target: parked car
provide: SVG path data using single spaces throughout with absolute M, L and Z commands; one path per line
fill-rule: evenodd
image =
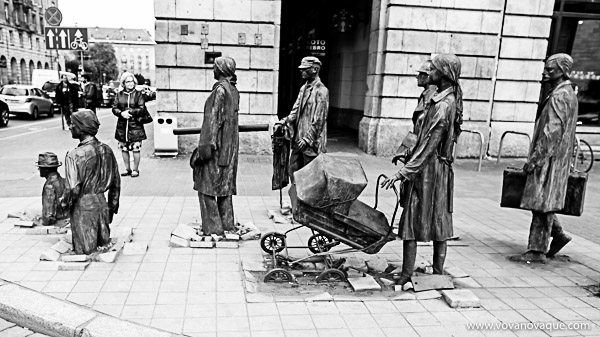
M 56 105 L 56 88 L 59 84 L 61 82 L 52 81 L 48 81 L 46 82 L 45 82 L 41 89 Z M 70 83 L 80 88 L 80 86 L 79 82 L 75 81 L 70 81 Z M 80 90 L 79 95 L 81 101 L 82 93 L 82 92 Z
M 8 125 L 9 121 L 9 114 L 10 114 L 8 106 L 6 102 L 2 99 L 0 99 L 0 126 L 5 127 Z
M 53 102 L 47 94 L 41 90 L 31 85 L 4 85 L 0 91 L 0 98 L 6 101 L 10 114 L 21 114 L 28 115 L 32 118 L 35 119 L 39 118 L 40 114 L 45 114 L 50 117 L 54 117 Z
M 56 103 L 55 92 L 57 85 L 58 87 L 59 82 L 53 81 L 48 81 L 44 83 L 41 89 L 44 93 L 45 93 L 51 98 L 54 103 Z

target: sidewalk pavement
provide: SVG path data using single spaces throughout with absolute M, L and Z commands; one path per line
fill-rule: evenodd
M 561 253 L 569 256 L 570 260 L 553 261 L 545 265 L 527 265 L 511 262 L 506 257 L 526 250 L 530 216 L 529 212 L 499 208 L 501 168 L 487 161 L 483 173 L 475 173 L 476 161 L 458 161 L 456 172 L 454 227 L 461 244 L 449 246 L 446 267 L 460 267 L 475 280 L 470 289 L 481 299 L 482 308 L 452 309 L 442 299 L 390 301 L 374 294 L 365 294 L 355 301 L 284 302 L 290 300 L 271 296 L 261 304 L 245 289 L 241 261 L 249 259 L 262 260 L 263 254 L 258 241 L 243 241 L 238 249 L 213 249 L 169 248 L 169 234 L 179 224 L 198 219 L 198 201 L 190 187 L 191 175 L 185 168 L 188 160 L 146 159 L 148 169 L 156 164 L 157 170 L 146 169 L 141 177 L 125 179 L 120 211 L 112 227 L 134 227 L 134 242 L 147 242 L 150 246 L 144 255 L 122 256 L 113 264 L 93 262 L 85 271 L 57 271 L 56 263 L 39 261 L 40 253 L 58 239 L 52 236 L 25 235 L 7 224 L 0 224 L 0 278 L 128 320 L 174 332 L 203 337 L 346 336 L 360 337 L 435 336 L 600 336 L 600 300 L 581 287 L 600 283 L 600 262 L 596 260 L 600 249 L 594 224 L 598 218 L 598 176 L 592 174 L 588 188 L 586 209 L 582 218 L 560 217 L 566 230 L 574 234 L 573 240 Z M 267 218 L 267 211 L 279 207 L 279 193 L 270 190 L 270 157 L 242 156 L 238 182 L 240 193 L 234 199 L 235 214 L 240 222 L 253 221 L 264 233 L 275 230 L 282 232 L 292 227 L 288 224 L 275 224 Z M 590 329 L 562 330 L 467 330 L 467 323 L 498 323 L 502 322 L 589 323 Z M 358 158 L 362 162 L 370 183 L 359 199 L 373 206 L 376 177 L 379 173 L 393 174 L 395 169 L 386 159 L 353 153 L 333 151 L 333 155 Z M 0 198 L 0 213 L 40 206 L 40 197 Z M 390 261 L 401 261 L 402 245 L 399 240 L 387 244 L 378 255 Z M 390 217 L 395 200 L 391 192 L 381 193 L 380 209 Z M 305 228 L 291 233 L 290 244 L 305 243 L 311 232 Z M 431 261 L 432 249 L 428 246 L 418 246 L 419 259 Z M 181 185 L 179 195 L 170 193 L 171 183 Z M 505 166 L 522 165 L 522 161 L 507 160 Z M 157 168 L 166 160 L 169 168 L 162 170 Z

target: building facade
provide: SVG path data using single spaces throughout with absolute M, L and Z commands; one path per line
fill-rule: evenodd
M 155 85 L 155 44 L 154 40 L 148 31 L 141 29 L 88 27 L 88 38 L 91 43 L 105 43 L 110 44 L 114 47 L 119 74 L 128 71 L 137 74 L 141 74 L 147 79 L 151 80 L 152 85 Z
M 576 41 L 598 38 L 597 22 L 586 22 L 598 6 L 591 0 L 336 0 L 329 1 L 226 0 L 155 0 L 157 83 L 160 93 L 157 111 L 177 115 L 180 126 L 198 126 L 202 119 L 202 107 L 213 85 L 211 58 L 220 54 L 233 57 L 238 65 L 238 87 L 240 91 L 240 124 L 272 122 L 288 114 L 301 84 L 297 66 L 304 55 L 315 55 L 322 59 L 321 78 L 330 91 L 329 127 L 354 133 L 359 147 L 368 153 L 383 156 L 392 155 L 412 126 L 411 118 L 421 89 L 416 86 L 415 72 L 423 62 L 439 53 L 456 53 L 462 61 L 462 84 L 464 95 L 464 129 L 481 132 L 488 155 L 497 155 L 500 138 L 506 130 L 532 134 L 541 88 L 540 82 L 545 58 L 555 52 L 572 52 L 575 59 L 574 71 L 597 66 L 596 46 Z M 268 152 L 270 147 L 269 134 L 240 134 L 243 152 Z M 503 154 L 521 156 L 528 152 L 528 137 L 510 133 L 504 140 Z M 469 133 L 462 133 L 457 150 L 459 156 L 476 156 L 479 152 L 479 136 Z M 195 144 L 195 137 L 180 137 L 180 150 L 189 151 Z M 582 76 L 594 79 L 589 69 Z M 569 7 L 571 3 L 585 4 L 576 8 Z M 556 14 L 560 7 L 565 14 Z
M 59 64 L 57 52 L 46 50 L 44 36 L 44 12 L 48 6 L 57 6 L 57 1 L 39 0 L 4 0 L 3 5 L 3 12 L 0 16 L 0 85 L 11 83 L 22 84 L 30 84 L 33 69 L 63 69 L 65 64 Z

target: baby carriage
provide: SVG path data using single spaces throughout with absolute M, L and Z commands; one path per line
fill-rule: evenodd
M 261 239 L 261 249 L 272 256 L 272 269 L 265 275 L 264 282 L 292 282 L 294 278 L 289 269 L 302 262 L 324 262 L 326 270 L 302 270 L 303 273 L 318 273 L 317 282 L 335 282 L 346 281 L 346 275 L 343 269 L 343 260 L 333 260 L 332 254 L 359 252 L 377 254 L 387 242 L 394 240 L 392 230 L 399 203 L 399 195 L 395 187 L 396 201 L 391 226 L 384 214 L 377 210 L 380 181 L 385 175 L 378 176 L 375 198 L 375 205 L 371 207 L 356 199 L 367 185 L 366 176 L 358 160 L 341 159 L 322 154 L 312 162 L 294 174 L 296 184 L 291 187 L 289 192 L 292 206 L 293 219 L 300 224 L 283 233 L 271 232 L 264 235 Z M 288 233 L 303 227 L 309 228 L 313 234 L 308 240 L 307 246 L 288 246 L 286 240 Z M 287 253 L 288 248 L 307 248 L 314 254 L 294 261 Z M 335 251 L 331 251 L 331 247 L 338 246 L 341 242 L 350 248 Z M 285 255 L 277 254 L 285 250 Z

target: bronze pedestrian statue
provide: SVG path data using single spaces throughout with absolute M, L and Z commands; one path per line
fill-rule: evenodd
M 412 139 L 416 140 L 416 136 L 414 134 L 416 131 L 416 125 L 419 118 L 423 116 L 423 114 L 426 110 L 431 98 L 437 92 L 437 87 L 430 82 L 429 73 L 432 69 L 431 60 L 426 60 L 417 71 L 416 80 L 417 78 L 417 86 L 424 88 L 423 92 L 419 95 L 418 103 L 413 114 L 412 120 L 413 124 L 413 132 L 407 139 L 407 142 L 403 142 L 397 151 L 395 156 L 393 157 L 392 162 L 397 166 L 398 161 L 405 163 L 410 155 L 409 152 L 413 149 L 409 149 L 414 141 Z
M 564 232 L 555 212 L 562 210 L 564 206 L 570 169 L 570 162 L 574 145 L 578 106 L 578 101 L 570 79 L 573 60 L 568 54 L 556 54 L 549 57 L 545 64 L 542 81 L 550 85 L 550 90 L 539 106 L 527 162 L 523 169 L 527 177 L 520 208 L 532 210 L 532 216 L 528 244 L 528 252 L 510 258 L 513 260 L 527 262 L 545 262 L 547 257 L 554 257 L 572 238 Z
M 290 130 L 291 146 L 290 162 L 289 166 L 291 182 L 294 183 L 294 178 L 293 173 L 304 167 L 317 157 L 321 153 L 326 153 L 327 130 L 327 121 L 329 106 L 329 94 L 328 90 L 319 78 L 319 72 L 322 64 L 318 58 L 311 56 L 303 58 L 299 67 L 302 77 L 306 82 L 300 89 L 299 94 L 290 114 L 281 120 L 279 124 L 283 124 Z
M 118 213 L 120 190 L 120 178 L 117 162 L 113 152 L 109 146 L 99 141 L 96 137 L 100 124 L 95 113 L 90 110 L 82 110 L 72 115 L 72 137 L 80 141 L 79 145 L 74 149 L 68 152 L 65 161 L 66 181 L 69 194 L 70 216 L 74 250 L 76 254 L 92 254 L 98 247 L 110 245 L 110 225 L 114 214 Z
M 442 274 L 447 250 L 447 240 L 453 236 L 452 214 L 453 210 L 453 192 L 454 176 L 452 167 L 454 158 L 453 152 L 455 144 L 461 131 L 463 105 L 462 100 L 462 90 L 460 84 L 461 63 L 457 56 L 452 54 L 439 54 L 432 59 L 432 68 L 429 74 L 431 84 L 437 86 L 437 91 L 431 98 L 423 115 L 417 120 L 416 129 L 417 138 L 416 145 L 404 167 L 400 169 L 398 173 L 382 182 L 382 187 L 390 188 L 397 180 L 402 182 L 405 195 L 403 209 L 399 225 L 399 235 L 403 241 L 403 263 L 401 277 L 397 282 L 402 285 L 410 281 L 414 268 L 417 249 L 417 241 L 423 242 L 434 241 L 433 274 Z
M 58 161 L 57 155 L 51 152 L 47 152 L 39 154 L 38 161 L 34 164 L 38 167 L 41 177 L 46 178 L 42 192 L 42 210 L 41 225 L 47 226 L 54 225 L 62 227 L 68 224 L 69 212 L 68 208 L 63 205 L 66 197 L 66 180 L 61 176 L 57 170 L 62 163 Z
M 204 118 L 198 146 L 190 160 L 194 170 L 194 190 L 198 191 L 202 223 L 202 229 L 205 235 L 215 234 L 221 235 L 226 231 L 234 231 L 234 214 L 232 196 L 237 193 L 236 180 L 238 163 L 239 141 L 238 119 L 239 103 L 239 94 L 236 84 L 237 78 L 235 74 L 236 68 L 235 61 L 229 57 L 218 57 L 215 61 L 213 73 L 217 81 L 213 86 L 212 91 L 204 106 Z

